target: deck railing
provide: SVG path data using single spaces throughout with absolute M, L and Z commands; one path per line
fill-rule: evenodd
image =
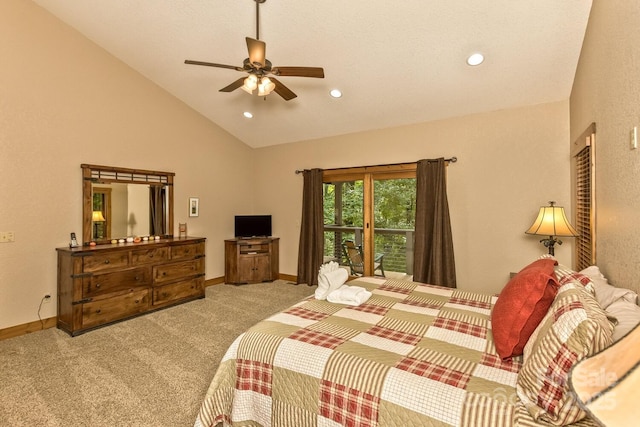
M 413 271 L 414 229 L 402 229 L 374 228 L 375 253 L 384 253 L 384 264 L 385 271 L 392 271 L 404 273 L 411 275 Z M 361 245 L 362 243 L 363 227 L 331 225 L 324 225 L 325 239 L 325 248 L 324 253 L 326 257 L 332 258 L 338 260 L 342 264 L 346 263 L 344 254 L 341 245 L 344 240 L 354 240 L 356 244 Z

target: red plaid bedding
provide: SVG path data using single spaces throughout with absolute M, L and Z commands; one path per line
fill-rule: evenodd
M 437 426 L 488 427 L 537 425 L 519 402 L 515 391 L 517 375 L 521 367 L 521 359 L 505 362 L 497 356 L 492 340 L 490 314 L 497 297 L 416 283 L 372 278 L 361 278 L 348 284 L 366 288 L 374 294 L 367 302 L 355 308 L 310 298 L 259 323 L 236 339 L 225 355 L 206 395 L 194 426 L 273 426 L 310 427 Z

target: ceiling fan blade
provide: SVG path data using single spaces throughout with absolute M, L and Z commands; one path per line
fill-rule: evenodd
M 245 76 L 235 81 L 229 85 L 219 90 L 221 92 L 231 92 L 244 85 Z
M 252 64 L 257 67 L 265 67 L 266 51 L 266 43 L 262 41 L 246 37 L 246 41 L 249 55 L 249 59 Z
M 297 95 L 287 87 L 275 78 L 270 78 L 271 82 L 273 82 L 275 85 L 274 91 L 284 99 L 287 101 L 297 97 Z
M 240 67 L 229 65 L 221 64 L 206 62 L 190 60 L 185 60 L 185 64 L 196 65 L 209 66 L 213 67 L 231 69 L 239 71 L 244 71 L 244 69 Z
M 283 67 L 274 67 L 272 71 L 273 74 L 279 76 L 292 76 L 305 77 L 324 78 L 324 72 L 323 68 L 319 67 L 306 67 L 287 66 Z

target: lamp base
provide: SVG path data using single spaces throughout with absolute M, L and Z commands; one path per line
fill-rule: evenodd
M 549 238 L 541 239 L 540 242 L 544 244 L 544 246 L 548 248 L 549 254 L 549 255 L 554 256 L 554 246 L 556 243 L 561 246 L 562 242 L 562 241 L 558 239 L 553 236 L 549 236 Z

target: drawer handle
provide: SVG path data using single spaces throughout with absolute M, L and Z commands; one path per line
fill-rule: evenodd
M 139 300 L 135 300 L 135 302 L 137 305 L 140 301 Z
M 155 255 L 151 254 L 150 253 L 149 258 L 153 258 L 154 256 Z
M 101 309 L 97 309 L 96 312 L 96 314 L 100 314 L 101 313 Z
M 110 259 L 109 261 L 108 259 L 104 261 L 105 264 L 109 264 L 110 263 Z
M 135 280 L 138 281 L 140 280 L 140 277 L 139 276 L 135 276 Z
M 101 286 L 100 282 L 99 284 L 98 282 L 95 286 L 96 288 L 100 288 Z
M 162 273 L 163 276 L 166 276 L 167 274 L 166 270 L 165 272 Z

